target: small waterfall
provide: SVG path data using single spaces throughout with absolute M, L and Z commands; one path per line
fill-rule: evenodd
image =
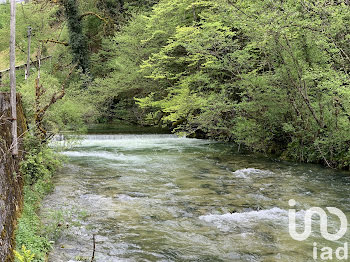
M 85 140 L 123 140 L 130 139 L 145 140 L 156 139 L 156 140 L 168 138 L 178 138 L 176 135 L 172 134 L 145 134 L 141 135 L 133 134 L 115 134 L 111 135 L 85 135 L 81 137 Z
M 52 140 L 56 142 L 64 141 L 77 137 L 83 140 L 91 140 L 89 141 L 98 140 L 103 140 L 101 141 L 110 140 L 131 140 L 129 139 L 136 140 L 149 140 L 170 139 L 174 139 L 179 138 L 179 137 L 173 134 L 145 134 L 141 135 L 133 134 L 98 134 L 84 135 L 78 136 L 70 134 L 65 134 L 61 133 L 54 136 Z

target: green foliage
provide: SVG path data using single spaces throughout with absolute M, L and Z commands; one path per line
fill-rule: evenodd
M 41 143 L 34 137 L 27 135 L 25 139 L 25 145 L 26 153 L 25 158 L 21 164 L 20 170 L 25 179 L 24 194 L 24 202 L 23 211 L 18 223 L 16 234 L 16 241 L 17 249 L 16 256 L 18 261 L 46 261 L 46 255 L 51 248 L 51 230 L 43 225 L 38 214 L 39 213 L 40 203 L 44 196 L 52 190 L 53 186 L 51 181 L 52 176 L 61 165 L 62 161 L 58 155 L 45 145 Z M 18 249 L 23 246 L 22 250 Z
M 80 15 L 78 9 L 78 4 L 76 0 L 62 0 L 65 11 L 65 16 L 66 14 L 68 24 L 70 41 L 69 42 L 73 55 L 73 62 L 78 64 L 78 66 L 82 69 L 85 74 L 88 69 L 89 65 L 88 50 L 87 51 L 86 37 L 83 33 L 83 29 L 81 20 Z
M 194 137 L 207 137 L 235 142 L 254 151 L 280 154 L 283 158 L 307 162 L 321 163 L 330 167 L 349 168 L 350 164 L 350 105 L 349 78 L 350 66 L 350 11 L 347 1 L 294 1 L 212 0 L 110 1 L 90 0 L 86 1 L 64 0 L 63 7 L 52 6 L 43 12 L 44 6 L 35 2 L 18 8 L 18 44 L 25 50 L 26 27 L 31 24 L 36 33 L 33 37 L 34 49 L 42 45 L 39 40 L 53 35 L 53 29 L 62 29 L 55 39 L 70 42 L 73 59 L 65 47 L 46 44 L 41 49 L 54 54 L 54 66 L 42 71 L 42 82 L 47 91 L 40 102 L 41 106 L 46 104 L 52 94 L 59 91 L 71 59 L 79 64 L 84 73 L 89 67 L 93 80 L 78 73 L 73 75 L 64 99 L 50 109 L 44 121 L 45 127 L 52 132 L 80 129 L 88 119 L 103 121 L 119 119 L 144 125 L 161 125 Z M 34 101 L 34 77 L 19 87 L 24 99 L 30 120 L 33 115 Z M 1 5 L 0 10 L 0 35 L 8 36 L 8 5 Z M 0 56 L 5 57 L 8 43 L 0 41 Z M 64 26 L 62 14 L 65 10 L 68 27 Z M 19 59 L 24 59 L 25 54 L 21 54 Z M 89 11 L 90 15 L 80 16 Z
M 72 82 L 70 86 L 66 87 L 65 96 L 55 104 L 48 109 L 45 115 L 43 125 L 52 135 L 63 131 L 68 131 L 85 132 L 85 123 L 93 121 L 96 117 L 95 108 L 89 101 L 91 98 L 81 90 L 82 80 Z M 36 91 L 35 87 L 36 75 L 31 76 L 28 81 L 22 83 L 18 88 L 18 92 L 22 94 L 22 99 L 24 103 L 24 107 L 26 111 L 27 121 L 31 129 L 35 129 L 35 107 L 44 108 L 49 103 L 53 95 L 60 92 L 62 87 L 62 81 L 65 81 L 52 74 L 52 70 L 49 68 L 42 68 L 40 83 L 45 90 L 45 93 L 40 97 L 38 106 L 36 103 Z
M 46 46 L 43 49 L 41 40 L 56 38 L 56 33 L 54 29 L 59 28 L 59 19 L 55 15 L 57 11 L 57 7 L 45 8 L 40 4 L 36 4 L 32 1 L 25 5 L 18 4 L 16 14 L 16 63 L 19 64 L 25 63 L 27 58 L 27 32 L 28 26 L 32 27 L 32 36 L 31 57 L 34 61 L 38 48 L 42 48 L 43 57 L 44 56 L 48 55 L 48 50 L 51 48 Z M 9 68 L 9 58 L 8 54 L 9 44 L 8 40 L 10 32 L 9 28 L 10 18 L 10 13 L 9 4 L 0 4 L 0 36 L 1 34 L 0 43 L 0 71 Z
M 31 253 L 31 251 L 26 249 L 26 248 L 23 244 L 21 251 L 21 253 L 15 250 L 14 252 L 15 254 L 16 259 L 20 262 L 30 262 L 34 261 L 34 259 L 35 255 Z
M 156 47 L 152 47 L 145 44 L 141 43 L 142 39 L 147 38 L 144 28 L 147 18 L 143 16 L 137 16 L 131 20 L 128 26 L 124 27 L 120 33 L 119 31 L 112 40 L 105 40 L 102 48 L 100 52 L 91 58 L 94 63 L 92 71 L 95 76 L 99 76 L 95 80 L 92 86 L 89 87 L 89 91 L 95 102 L 97 108 L 101 108 L 101 117 L 105 119 L 112 119 L 116 114 L 120 119 L 125 119 L 131 122 L 142 121 L 143 117 L 142 113 L 135 105 L 133 97 L 141 94 L 146 90 L 152 88 L 151 81 L 147 81 L 142 74 L 138 73 L 142 60 L 147 58 Z
M 205 136 L 217 139 L 230 140 L 256 151 L 279 153 L 284 158 L 307 162 L 323 163 L 327 166 L 345 168 L 349 167 L 350 134 L 346 131 L 350 126 L 350 95 L 349 91 L 350 53 L 349 37 L 350 10 L 345 3 L 330 3 L 324 6 L 318 1 L 284 1 L 280 2 L 262 1 L 174 1 L 164 0 L 159 2 L 148 16 L 138 15 L 114 38 L 116 58 L 110 58 L 109 75 L 97 80 L 97 84 L 103 87 L 104 96 L 117 98 L 119 104 L 128 99 L 120 95 L 126 92 L 135 98 L 141 110 L 134 110 L 136 119 L 143 124 L 172 126 L 176 132 L 183 132 L 190 136 Z
M 46 177 L 36 184 L 34 188 L 32 188 L 29 186 L 25 186 L 24 195 L 24 206 L 22 215 L 18 222 L 16 234 L 16 243 L 17 247 L 26 246 L 35 256 L 34 261 L 45 261 L 46 254 L 51 248 L 50 240 L 41 235 L 44 233 L 44 227 L 38 215 L 39 208 L 39 204 L 45 194 L 49 192 L 47 189 L 48 187 L 47 182 L 51 185 L 50 178 Z M 20 252 L 19 250 L 16 252 Z
M 7 4 L 4 4 L 0 5 L 0 30 L 7 26 L 8 24 L 9 13 L 10 9 L 9 10 L 10 6 Z
M 24 142 L 26 150 L 25 160 L 22 161 L 20 170 L 24 177 L 25 181 L 27 185 L 32 185 L 36 184 L 39 180 L 48 179 L 52 176 L 50 175 L 56 171 L 59 167 L 61 163 L 61 160 L 56 153 L 52 151 L 52 149 L 48 148 L 47 145 L 41 143 L 37 138 L 33 136 L 27 135 Z
M 343 56 L 350 50 L 336 40 L 336 35 L 347 34 L 347 25 L 350 15 L 349 9 L 336 4 L 325 7 L 300 3 L 296 4 L 289 0 L 283 4 L 276 3 L 272 5 L 267 2 L 257 4 L 252 2 L 247 5 L 244 1 L 236 3 L 241 8 L 246 8 L 247 13 L 239 16 L 245 18 L 248 28 L 257 28 L 253 30 L 244 29 L 244 33 L 250 38 L 255 47 L 254 53 L 261 53 L 258 57 L 260 67 L 253 66 L 250 71 L 240 75 L 242 79 L 241 84 L 243 91 L 242 102 L 237 105 L 241 119 L 236 123 L 255 123 L 254 131 L 244 132 L 235 126 L 234 135 L 254 150 L 283 152 L 283 157 L 300 161 L 322 163 L 331 167 L 349 167 L 348 159 L 350 136 L 345 130 L 349 129 L 348 104 L 350 94 L 346 91 L 349 84 L 348 69 L 349 61 L 345 62 Z M 246 50 L 250 53 L 254 50 Z
M 124 2 L 124 9 L 127 10 L 132 13 L 138 13 L 147 12 L 151 10 L 153 6 L 159 2 L 159 0 L 119 0 L 119 2 Z M 110 1 L 112 0 L 108 0 Z
M 101 51 L 95 56 L 93 56 L 94 66 L 91 68 L 95 75 L 99 76 L 95 81 L 90 90 L 97 99 L 98 107 L 107 110 L 102 113 L 102 117 L 106 119 L 111 119 L 116 115 L 121 119 L 144 124 L 150 124 L 145 119 L 145 115 L 149 113 L 145 110 L 141 109 L 135 105 L 134 97 L 144 97 L 155 89 L 160 96 L 158 83 L 148 78 L 144 77 L 148 74 L 144 71 L 140 71 L 140 66 L 154 53 L 159 52 L 162 46 L 166 44 L 169 38 L 176 31 L 176 27 L 180 24 L 190 24 L 193 19 L 192 10 L 185 10 L 190 1 L 183 5 L 181 1 L 174 1 L 173 5 L 164 1 L 154 7 L 154 12 L 148 17 L 143 14 L 133 16 L 128 24 L 121 29 L 112 40 L 105 42 Z M 174 16 L 173 13 L 183 12 L 182 16 Z M 109 55 L 113 52 L 113 56 Z

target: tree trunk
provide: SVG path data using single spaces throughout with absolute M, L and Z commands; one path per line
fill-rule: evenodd
M 11 9 L 10 32 L 10 80 L 11 96 L 11 100 L 12 122 L 12 139 L 13 137 L 12 144 L 12 152 L 14 156 L 18 156 L 17 130 L 17 126 L 16 95 L 16 83 L 15 60 L 15 47 L 16 25 L 16 0 L 11 0 Z

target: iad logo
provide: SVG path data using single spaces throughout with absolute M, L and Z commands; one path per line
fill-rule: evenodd
M 323 238 L 330 241 L 336 241 L 343 237 L 347 231 L 348 221 L 347 223 L 347 218 L 343 212 L 337 208 L 333 207 L 326 207 L 327 211 L 331 214 L 335 215 L 339 218 L 340 222 L 340 229 L 336 233 L 332 234 L 328 232 L 328 217 L 326 212 L 322 208 L 316 207 L 312 207 L 305 212 L 304 221 L 304 231 L 301 233 L 296 232 L 296 209 L 289 209 L 289 230 L 290 236 L 294 239 L 298 241 L 303 241 L 307 239 L 311 234 L 312 228 L 312 216 L 317 214 L 320 218 L 320 231 Z M 335 250 L 335 255 L 337 259 L 342 260 L 348 258 L 348 246 L 345 242 L 344 247 L 340 247 Z M 333 257 L 333 252 L 332 248 L 328 247 L 324 247 L 320 249 L 322 252 L 320 256 L 321 260 L 331 260 Z M 314 243 L 313 252 L 313 258 L 317 260 L 318 256 L 317 243 Z M 294 199 L 289 200 L 289 204 L 291 207 L 295 207 L 296 203 Z
M 312 207 L 305 212 L 304 223 L 304 232 L 300 233 L 296 233 L 296 213 L 295 209 L 289 209 L 289 232 L 292 238 L 299 241 L 304 241 L 310 236 L 312 228 L 312 215 L 317 214 L 320 218 L 320 231 L 323 238 L 330 241 L 334 241 L 338 240 L 344 236 L 347 231 L 347 218 L 343 212 L 337 208 L 333 207 L 325 207 L 330 213 L 335 215 L 339 218 L 341 223 L 339 231 L 337 233 L 333 234 L 328 233 L 328 218 L 326 212 L 322 208 L 316 207 Z M 294 199 L 289 200 L 289 206 L 294 207 L 296 203 Z

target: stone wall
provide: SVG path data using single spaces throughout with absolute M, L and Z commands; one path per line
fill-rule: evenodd
M 18 130 L 19 144 L 19 155 L 15 158 L 12 156 L 11 147 L 12 142 L 11 129 L 12 124 L 11 119 L 10 94 L 0 92 L 0 262 L 4 262 L 13 261 L 14 235 L 16 225 L 16 221 L 22 205 L 22 192 L 23 184 L 21 176 L 19 172 L 19 163 L 22 159 L 23 155 L 23 136 L 27 129 L 24 113 L 20 97 L 21 96 L 17 95 Z

